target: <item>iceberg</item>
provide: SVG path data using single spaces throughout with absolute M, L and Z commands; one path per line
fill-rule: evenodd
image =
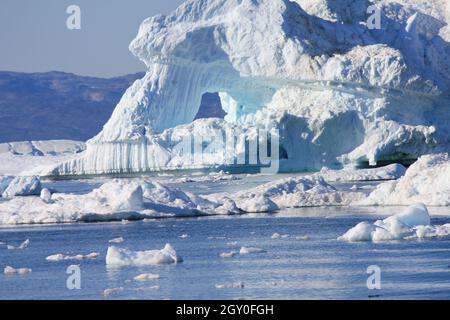
M 381 161 L 413 161 L 424 154 L 450 152 L 450 45 L 448 2 L 440 0 L 421 1 L 417 0 L 348 0 L 336 2 L 328 0 L 188 0 L 171 14 L 154 16 L 144 21 L 130 47 L 131 52 L 147 65 L 147 73 L 127 90 L 101 132 L 87 142 L 87 150 L 74 158 L 57 165 L 48 174 L 58 175 L 110 174 L 236 165 L 220 152 L 215 153 L 208 147 L 213 143 L 206 140 L 202 146 L 203 160 L 199 163 L 189 161 L 179 151 L 178 138 L 189 134 L 206 138 L 218 131 L 223 136 L 227 130 L 242 131 L 251 142 L 254 128 L 271 128 L 278 131 L 280 170 L 319 170 L 323 167 L 338 168 L 350 163 L 375 165 Z M 203 94 L 218 92 L 226 119 L 195 119 Z M 372 4 L 380 9 L 381 29 L 369 28 L 367 10 Z M 237 155 L 242 154 L 242 143 L 234 146 Z

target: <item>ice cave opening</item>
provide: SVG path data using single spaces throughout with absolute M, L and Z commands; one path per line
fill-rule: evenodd
M 202 95 L 201 103 L 198 111 L 194 119 L 195 120 L 199 119 L 216 118 L 224 119 L 226 117 L 227 113 L 223 110 L 221 100 L 218 92 L 207 92 Z

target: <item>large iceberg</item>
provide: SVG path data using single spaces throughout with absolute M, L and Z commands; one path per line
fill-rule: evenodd
M 338 168 L 347 163 L 375 164 L 380 161 L 411 161 L 426 153 L 448 152 L 450 148 L 450 38 L 448 0 L 373 0 L 294 0 L 188 0 L 169 16 L 158 15 L 144 21 L 129 50 L 147 65 L 147 74 L 129 88 L 101 132 L 87 143 L 87 151 L 75 159 L 63 163 L 51 172 L 58 175 L 117 173 L 200 167 L 180 156 L 172 137 L 187 133 L 210 136 L 211 129 L 223 130 L 231 128 L 247 131 L 253 128 L 275 128 L 279 134 L 280 144 L 281 169 L 299 170 L 320 169 L 324 166 Z M 227 114 L 225 119 L 194 120 L 204 93 L 219 92 L 222 107 Z M 204 158 L 201 167 L 229 164 L 229 159 L 220 156 Z M 380 29 L 373 29 L 370 21 L 378 17 L 379 11 Z

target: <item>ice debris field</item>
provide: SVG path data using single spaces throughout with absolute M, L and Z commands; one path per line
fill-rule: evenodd
M 378 206 L 407 206 L 419 203 L 432 207 L 446 207 L 450 205 L 450 162 L 447 154 L 425 155 L 407 169 L 397 164 L 379 168 L 367 169 L 323 170 L 316 173 L 268 176 L 260 175 L 232 175 L 221 172 L 221 180 L 216 173 L 187 182 L 177 176 L 145 177 L 114 179 L 107 178 L 87 181 L 84 191 L 78 191 L 80 182 L 73 182 L 73 188 L 65 187 L 71 192 L 59 192 L 62 183 L 49 181 L 41 182 L 40 177 L 3 177 L 0 181 L 3 192 L 0 198 L 0 224 L 5 225 L 138 220 L 157 218 L 211 215 L 263 214 L 282 212 L 289 209 L 324 206 L 355 207 Z M 123 239 L 111 239 L 112 243 L 120 243 Z

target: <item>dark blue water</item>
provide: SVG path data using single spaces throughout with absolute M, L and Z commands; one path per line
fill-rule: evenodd
M 0 229 L 0 240 L 16 245 L 29 237 L 31 243 L 27 250 L 7 250 L 4 245 L 0 245 L 0 266 L 28 267 L 34 271 L 27 275 L 0 275 L 0 299 L 278 299 L 450 299 L 450 238 L 382 243 L 348 243 L 337 241 L 337 237 L 362 220 L 374 221 L 375 217 L 349 216 L 322 217 L 327 209 L 317 209 L 322 211 L 321 217 L 279 217 L 281 216 L 183 219 L 157 220 L 149 222 L 90 224 L 8 228 Z M 135 250 L 161 249 L 166 243 L 171 243 L 185 262 L 176 265 L 151 266 L 142 268 L 130 267 L 112 270 L 106 267 L 105 258 L 109 240 L 121 236 L 127 240 L 119 246 Z M 72 254 L 86 254 L 98 251 L 101 255 L 97 260 L 49 262 L 44 259 L 48 256 L 57 253 Z M 73 263 L 81 266 L 81 290 L 69 290 L 66 286 L 66 268 Z M 366 272 L 369 265 L 378 265 L 381 269 L 382 290 L 369 290 L 366 285 L 368 276 Z M 229 258 L 220 258 L 219 253 L 238 250 L 242 245 L 262 248 L 267 252 Z M 155 273 L 161 276 L 159 280 L 144 282 L 129 281 L 141 273 Z M 243 282 L 244 288 L 217 289 L 216 284 L 227 284 Z M 103 293 L 106 288 L 124 288 L 116 294 L 105 298 Z M 274 233 L 289 234 L 288 238 L 275 240 L 270 237 Z M 450 218 L 435 218 L 432 223 L 439 224 L 450 223 Z M 297 236 L 308 236 L 309 240 L 296 239 Z M 189 234 L 187 239 L 178 238 L 183 234 Z M 236 241 L 237 247 L 226 244 Z

